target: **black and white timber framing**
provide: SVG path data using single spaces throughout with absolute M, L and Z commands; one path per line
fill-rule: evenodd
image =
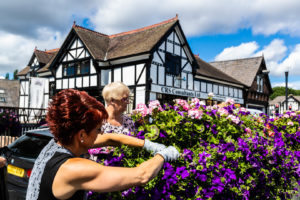
M 210 92 L 214 93 L 213 101 L 218 102 L 222 102 L 229 98 L 234 98 L 236 103 L 243 105 L 245 86 L 241 83 L 219 78 L 217 73 L 210 76 L 204 75 L 198 72 L 200 66 L 190 48 L 177 17 L 176 17 L 158 24 L 128 32 L 109 36 L 75 25 L 74 24 L 63 44 L 47 65 L 47 69 L 43 77 L 48 77 L 47 89 L 45 88 L 46 103 L 52 95 L 63 89 L 72 88 L 86 91 L 91 95 L 103 102 L 101 94 L 103 87 L 109 83 L 116 81 L 121 81 L 129 87 L 132 93 L 133 101 L 128 111 L 136 107 L 137 103 L 147 103 L 151 100 L 159 100 L 164 103 L 175 98 L 189 99 L 195 97 L 206 101 Z M 21 80 L 20 102 L 20 106 L 28 105 L 28 100 L 30 80 L 30 73 L 27 73 Z M 38 64 L 34 58 L 29 66 L 32 70 L 36 69 Z

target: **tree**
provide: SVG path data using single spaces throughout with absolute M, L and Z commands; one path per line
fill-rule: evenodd
M 18 69 L 16 69 L 13 74 L 13 80 L 18 80 L 19 79 L 17 75 L 18 73 Z
M 285 96 L 285 87 L 276 87 L 272 88 L 273 90 L 273 92 L 271 96 L 270 97 L 271 100 L 275 99 L 278 96 Z M 288 94 L 299 95 L 300 95 L 300 90 L 296 90 L 291 88 L 288 88 Z
M 6 73 L 5 78 L 5 79 L 9 80 L 9 73 Z

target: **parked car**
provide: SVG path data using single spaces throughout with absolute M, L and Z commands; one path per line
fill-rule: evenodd
M 26 133 L 9 145 L 7 147 L 3 153 L 3 155 L 7 160 L 7 177 L 6 175 L 7 183 L 7 187 L 10 200 L 21 200 L 25 199 L 28 182 L 34 163 L 40 152 L 44 147 L 53 137 L 48 128 L 41 128 L 43 129 L 38 129 L 27 131 Z
M 258 115 L 264 112 L 262 111 L 257 109 L 247 108 L 247 111 L 251 112 L 249 113 L 253 115 Z

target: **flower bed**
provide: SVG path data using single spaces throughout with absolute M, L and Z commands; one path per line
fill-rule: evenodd
M 18 136 L 19 132 L 21 131 L 21 127 L 18 117 L 14 111 L 7 109 L 0 108 L 0 135 L 5 133 L 9 136 Z
M 300 156 L 300 132 L 299 128 L 300 114 L 293 112 L 288 112 L 283 115 L 278 115 L 273 119 L 263 114 L 256 116 L 250 115 L 245 108 L 236 108 L 232 99 L 218 106 L 205 106 L 197 99 L 193 99 L 190 103 L 183 100 L 177 100 L 173 106 L 169 105 L 160 106 L 158 101 L 150 102 L 149 108 L 145 105 L 139 105 L 132 116 L 139 131 L 133 135 L 139 138 L 147 138 L 166 145 L 175 145 L 182 155 L 178 161 L 170 163 L 165 163 L 159 175 L 143 187 L 136 187 L 125 191 L 103 194 L 90 193 L 90 199 L 210 199 L 290 199 L 291 195 L 295 195 L 295 189 L 300 174 L 299 164 Z M 133 167 L 153 156 L 139 149 L 125 147 L 116 148 L 114 152 L 107 154 L 100 154 L 98 162 L 105 165 Z

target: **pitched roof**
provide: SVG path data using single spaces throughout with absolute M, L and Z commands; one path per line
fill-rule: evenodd
M 37 73 L 45 72 L 49 70 L 49 67 L 52 62 L 57 54 L 59 50 L 60 49 L 56 49 L 56 51 L 54 51 L 51 58 L 46 65 L 37 71 Z
M 120 57 L 142 53 L 151 51 L 152 49 L 161 39 L 174 24 L 179 20 L 177 16 L 173 18 L 160 23 L 149 26 L 131 31 L 109 36 L 110 40 L 108 50 L 108 54 L 107 59 L 112 59 Z
M 263 56 L 259 56 L 261 57 L 257 57 L 249 58 L 232 60 L 211 62 L 209 63 L 212 65 L 223 72 L 237 80 L 245 84 L 246 86 L 251 87 L 256 75 L 263 60 Z
M 49 62 L 53 55 L 56 51 L 50 50 L 52 51 L 45 51 L 37 50 L 37 48 L 34 52 L 39 63 L 46 64 Z
M 283 103 L 286 99 L 286 97 L 284 96 L 278 96 L 272 100 L 269 101 L 269 105 L 274 105 L 278 103 Z M 289 98 L 291 97 L 293 98 L 299 102 L 300 102 L 300 96 L 295 96 L 291 94 L 287 97 Z
M 210 64 L 206 62 L 199 58 L 199 56 L 195 55 L 195 57 L 199 66 L 199 67 L 197 70 L 196 74 L 205 76 L 211 78 L 220 80 L 232 83 L 243 85 L 245 85 L 241 83 L 241 82 L 233 78 L 216 68 Z
M 85 45 L 94 58 L 100 60 L 104 60 L 108 46 L 109 40 L 108 35 L 102 34 L 80 26 L 76 25 L 74 25 L 73 28 L 79 37 Z
M 51 60 L 55 56 L 59 49 L 57 48 L 58 49 L 54 49 L 42 51 L 37 49 L 34 50 L 33 56 L 35 55 L 39 63 L 43 65 L 47 65 Z M 27 66 L 24 68 L 19 72 L 18 72 L 17 76 L 22 76 L 27 74 L 30 70 L 30 66 Z M 38 70 L 38 72 L 43 71 L 44 71 L 48 70 L 48 68 L 45 70 L 43 69 L 46 67 L 42 67 L 42 68 Z
M 94 58 L 103 61 L 122 57 L 134 55 L 151 51 L 152 49 L 160 40 L 173 25 L 179 20 L 177 16 L 173 18 L 160 23 L 138 29 L 130 31 L 112 35 L 107 35 L 76 25 L 73 26 L 73 28 Z
M 26 66 L 26 67 L 21 70 L 21 71 L 17 73 L 17 76 L 22 76 L 26 75 L 29 71 L 30 70 L 30 66 Z

